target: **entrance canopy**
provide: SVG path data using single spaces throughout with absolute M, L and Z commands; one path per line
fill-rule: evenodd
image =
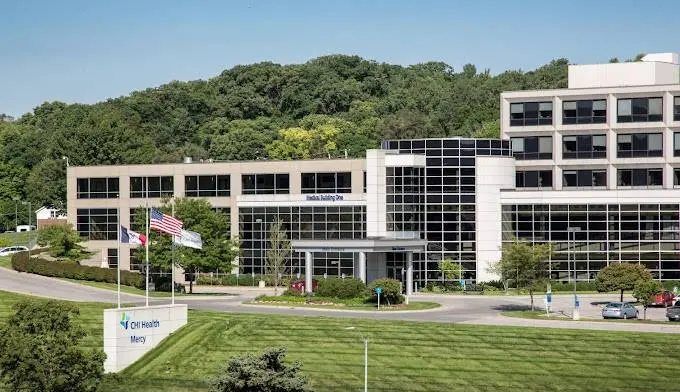
M 295 240 L 291 241 L 291 246 L 293 250 L 300 252 L 362 252 L 366 253 L 377 252 L 407 252 L 424 251 L 427 244 L 427 240 L 417 239 L 401 239 L 379 238 L 366 238 L 368 239 L 344 240 Z
M 313 253 L 318 252 L 346 252 L 359 253 L 359 278 L 366 284 L 366 253 L 393 252 L 402 252 L 406 253 L 406 261 L 407 265 L 406 274 L 406 301 L 412 293 L 413 284 L 412 280 L 413 272 L 413 252 L 426 250 L 427 240 L 417 239 L 368 238 L 365 239 L 347 240 L 295 240 L 291 241 L 291 246 L 294 251 L 305 253 L 305 289 L 308 293 L 312 292 Z

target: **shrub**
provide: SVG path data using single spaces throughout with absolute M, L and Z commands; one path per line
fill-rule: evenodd
M 319 280 L 317 293 L 319 296 L 326 297 L 344 299 L 364 297 L 366 294 L 366 285 L 359 279 L 355 277 L 339 278 L 332 278 Z
M 400 304 L 404 302 L 404 297 L 401 292 L 401 284 L 398 280 L 385 278 L 377 279 L 371 282 L 369 286 L 373 301 L 377 303 L 377 295 L 375 292 L 375 288 L 379 287 L 382 288 L 381 299 L 381 303 L 384 299 L 384 301 L 390 304 Z
M 203 275 L 198 277 L 196 281 L 198 285 L 212 285 L 235 286 L 257 286 L 260 280 L 265 280 L 263 276 L 259 275 L 255 275 L 254 277 L 250 274 L 241 274 L 237 276 L 236 274 L 230 274 L 217 276 L 212 277 Z
M 21 272 L 33 273 L 39 275 L 52 277 L 63 278 L 111 283 L 117 283 L 117 269 L 112 269 L 86 266 L 82 266 L 74 263 L 54 261 L 50 261 L 35 257 L 29 260 L 27 252 L 21 252 L 12 256 L 11 263 L 14 270 Z M 120 284 L 140 288 L 145 288 L 145 281 L 144 276 L 136 272 L 126 271 L 122 271 Z

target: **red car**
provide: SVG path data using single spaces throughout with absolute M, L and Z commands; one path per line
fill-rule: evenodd
M 662 291 L 664 292 L 659 292 L 655 295 L 653 296 L 651 305 L 654 306 L 673 306 L 674 294 L 668 291 Z
M 295 281 L 291 282 L 290 287 L 291 291 L 302 292 L 304 289 L 305 285 L 305 281 L 303 280 L 298 280 L 300 281 Z M 312 280 L 312 291 L 317 291 L 318 287 L 318 281 L 316 280 Z

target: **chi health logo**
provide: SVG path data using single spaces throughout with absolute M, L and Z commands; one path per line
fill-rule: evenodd
M 126 330 L 128 329 L 129 325 L 130 316 L 126 313 L 124 312 L 122 315 L 120 323 L 121 327 Z

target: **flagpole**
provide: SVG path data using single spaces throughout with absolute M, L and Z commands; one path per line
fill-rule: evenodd
M 148 198 L 149 194 L 148 179 L 148 175 L 146 178 L 146 234 L 145 257 L 146 270 L 145 279 L 145 301 L 147 308 L 149 305 L 149 245 L 150 241 L 149 230 L 149 202 Z
M 120 223 L 119 225 L 118 235 L 117 260 L 117 307 L 120 308 L 121 306 L 121 288 L 120 284 L 121 274 L 120 266 L 121 244 L 121 235 L 122 229 Z
M 172 281 L 171 296 L 171 302 L 173 306 L 175 303 L 175 292 L 174 288 L 175 280 L 174 274 L 175 256 L 175 243 L 174 239 L 175 237 L 173 234 L 171 244 L 171 277 Z M 172 216 L 174 219 L 175 215 L 175 207 L 174 200 L 172 200 Z

